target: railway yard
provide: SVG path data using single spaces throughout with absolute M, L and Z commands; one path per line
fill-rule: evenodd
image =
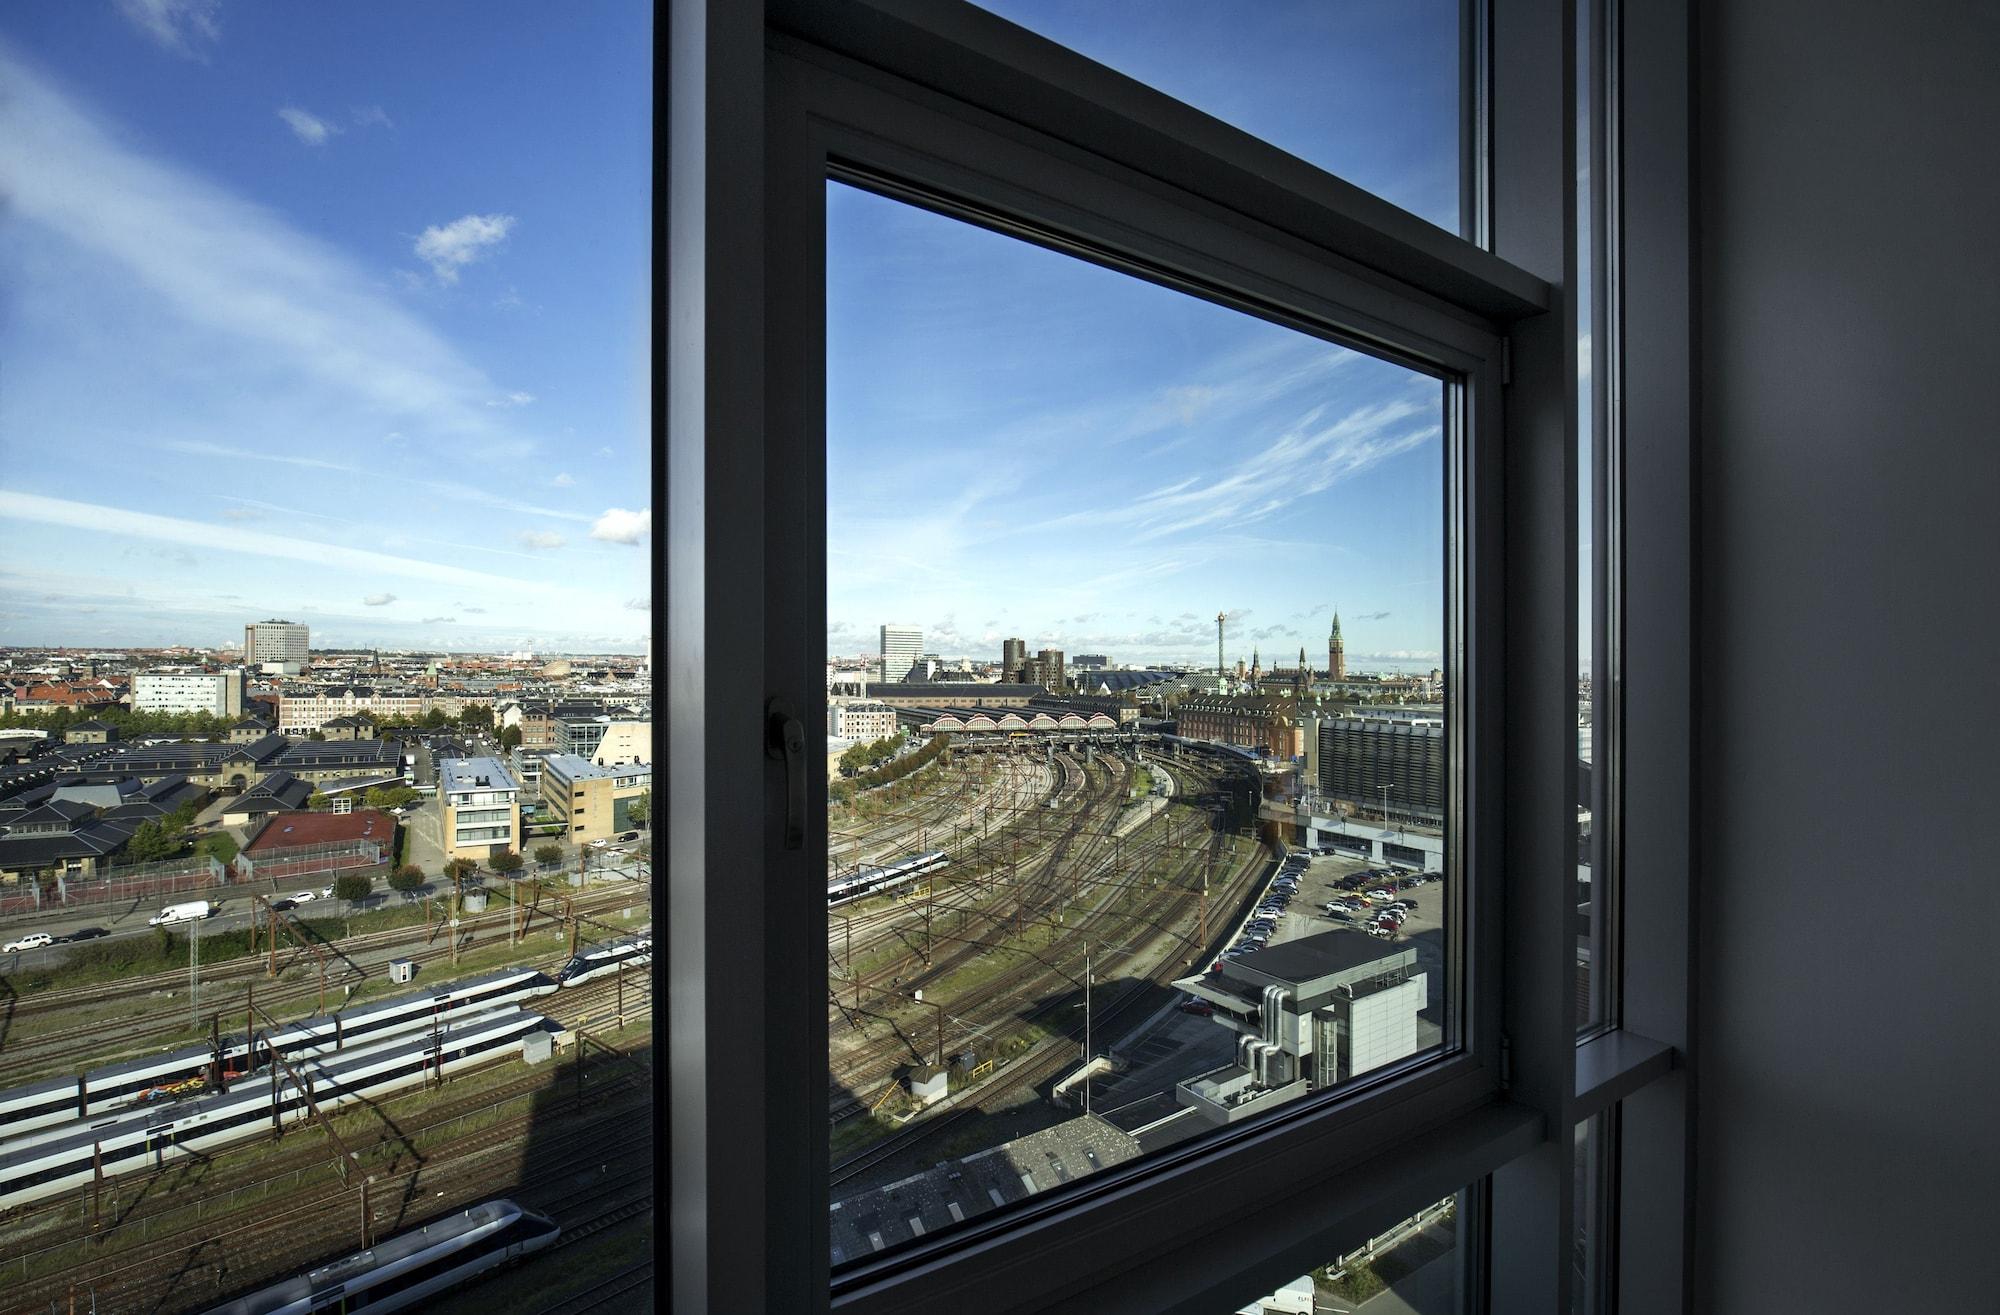
M 509 887 L 496 886 L 485 912 L 462 917 L 457 928 L 417 925 L 203 963 L 195 1000 L 186 971 L 16 995 L 0 980 L 0 1313 L 201 1310 L 481 1202 L 504 1197 L 552 1217 L 563 1230 L 551 1248 L 501 1281 L 483 1280 L 425 1308 L 533 1312 L 637 1309 L 651 1303 L 651 1118 L 653 1050 L 648 886 L 622 883 L 508 901 Z M 219 1091 L 212 1068 L 182 1079 L 164 1072 L 140 1103 L 98 1107 L 113 1074 L 208 1054 L 209 1037 L 298 1035 L 324 1013 L 398 1015 L 424 992 L 434 1010 L 333 1051 L 291 1050 L 280 1065 L 240 1058 Z M 34 1128 L 4 1123 L 9 1092 L 74 1089 L 91 1100 L 88 1119 Z M 34 1163 L 54 1164 L 80 1142 L 79 1173 L 34 1185 Z M 523 1063 L 522 1028 L 554 1040 L 541 1063 Z M 392 959 L 417 965 L 411 985 L 389 982 Z M 481 1027 L 498 1039 L 488 1051 L 459 1043 Z M 124 1129 L 144 1152 L 116 1158 Z M 444 1012 L 451 998 L 467 999 L 458 1016 Z M 210 1132 L 202 1123 L 250 1125 Z
M 1228 755 L 1130 746 L 957 754 L 915 779 L 924 784 L 869 818 L 864 855 L 881 859 L 926 849 L 946 855 L 943 865 L 875 895 L 830 907 L 828 953 L 832 1178 L 836 1194 L 897 1164 L 926 1164 L 987 1140 L 978 1123 L 1016 1130 L 1036 1120 L 1036 1093 L 1077 1063 L 1087 1023 L 1108 1030 L 1174 998 L 1167 984 L 1202 962 L 1258 887 L 1272 853 L 1247 834 L 1246 771 Z M 911 1119 L 904 1083 L 909 1073 L 941 1062 L 950 1070 L 950 1107 Z M 828 826 L 836 836 L 864 829 L 836 810 Z

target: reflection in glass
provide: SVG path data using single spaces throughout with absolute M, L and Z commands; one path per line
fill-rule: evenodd
M 1457 0 L 1416 0 L 1336 5 L 1307 0 L 1272 0 L 1254 5 L 1219 5 L 1192 0 L 1122 0 L 1083 4 L 1058 0 L 983 0 L 981 6 L 1296 155 L 1451 232 L 1461 232 L 1461 6 Z
M 1237 1311 L 1235 1315 L 1457 1315 L 1468 1308 L 1459 1238 L 1462 1208 L 1466 1193 L 1443 1200 L 1398 1223 L 1358 1247 Z
M 1446 830 L 1444 389 L 1439 380 L 1136 278 L 838 184 L 828 184 L 828 986 L 833 1260 L 850 1261 L 1365 1076 L 1452 1040 Z

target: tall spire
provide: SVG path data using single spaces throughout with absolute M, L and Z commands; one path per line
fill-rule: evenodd
M 1345 653 L 1339 615 L 1337 608 L 1333 615 L 1330 631 L 1328 653 L 1329 658 L 1328 669 L 1328 679 L 1336 682 L 1345 680 L 1346 674 Z

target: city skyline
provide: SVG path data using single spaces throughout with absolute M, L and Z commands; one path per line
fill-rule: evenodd
M 0 326 L 0 431 L 9 454 L 0 511 L 10 550 L 0 577 L 0 643 L 227 646 L 251 617 L 292 615 L 328 645 L 640 652 L 649 613 L 650 26 L 645 6 L 601 6 L 562 17 L 461 4 L 364 11 L 227 8 L 209 22 L 110 5 L 19 8 L 0 29 L 1 271 L 12 295 Z

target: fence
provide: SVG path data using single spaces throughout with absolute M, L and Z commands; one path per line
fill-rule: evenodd
M 209 855 L 196 858 L 112 868 L 100 875 L 43 877 L 41 883 L 25 882 L 0 894 L 0 915 L 50 911 L 96 904 L 149 901 L 161 896 L 199 891 L 220 885 L 227 879 L 223 865 Z
M 287 882 L 300 877 L 326 876 L 354 872 L 374 876 L 386 869 L 389 861 L 388 845 L 376 840 L 351 840 L 292 847 L 266 849 L 239 854 L 235 864 L 241 880 L 257 882 Z

